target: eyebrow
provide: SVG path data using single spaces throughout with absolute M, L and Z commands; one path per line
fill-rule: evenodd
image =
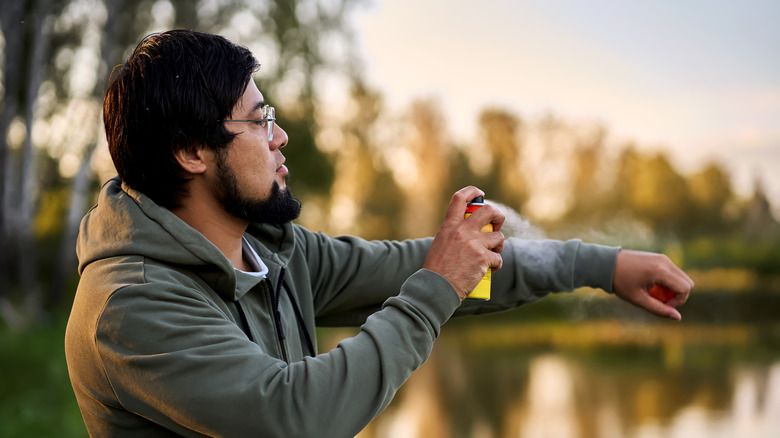
M 261 100 L 257 102 L 248 114 L 251 114 L 257 111 L 262 109 L 266 104 L 264 100 Z

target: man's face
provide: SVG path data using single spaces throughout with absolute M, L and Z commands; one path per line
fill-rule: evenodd
M 227 212 L 239 218 L 254 222 L 275 223 L 284 223 L 297 218 L 301 207 L 300 202 L 292 196 L 287 186 L 288 170 L 284 164 L 285 159 L 281 152 L 288 140 L 287 133 L 275 124 L 273 140 L 269 142 L 267 126 L 252 122 L 229 122 L 225 126 L 237 135 L 225 150 L 217 153 L 217 162 L 215 196 Z M 245 92 L 233 110 L 232 119 L 259 119 L 263 117 L 262 111 L 264 99 L 254 82 L 250 80 Z

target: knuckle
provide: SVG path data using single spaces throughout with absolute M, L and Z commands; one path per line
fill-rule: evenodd
M 451 198 L 454 200 L 459 200 L 464 199 L 467 197 L 465 193 L 471 187 L 466 187 L 462 189 L 461 189 L 454 193 L 453 197 Z
M 656 263 L 660 266 L 667 266 L 672 263 L 668 256 L 665 254 L 660 253 L 656 255 Z
M 654 271 L 661 273 L 665 273 L 668 271 L 668 267 L 670 262 L 667 256 L 660 254 L 656 254 L 653 258 L 648 265 Z
M 468 234 L 464 228 L 460 226 L 453 228 L 452 233 L 453 238 L 457 241 L 468 241 Z
M 503 259 L 500 254 L 496 253 L 492 253 L 496 255 L 494 255 L 494 263 L 495 269 L 500 269 L 503 265 Z

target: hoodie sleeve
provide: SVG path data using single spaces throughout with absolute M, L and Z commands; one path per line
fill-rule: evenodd
M 111 295 L 97 322 L 94 343 L 105 376 L 120 405 L 125 409 L 183 436 L 351 437 L 355 435 L 386 407 L 399 387 L 428 356 L 441 327 L 460 303 L 455 292 L 444 278 L 430 271 L 421 270 L 406 280 L 397 296 L 387 299 L 381 310 L 371 315 L 359 334 L 344 341 L 330 352 L 288 364 L 251 342 L 214 302 L 192 289 L 176 284 L 149 283 L 122 288 Z M 89 383 L 78 385 L 81 391 L 89 392 Z M 88 360 L 86 356 L 70 358 L 75 362 Z
M 400 241 L 368 241 L 350 236 L 332 238 L 321 233 L 312 233 L 300 228 L 296 241 L 301 243 L 304 249 L 303 257 L 308 267 L 310 286 L 312 291 L 313 311 L 318 325 L 327 326 L 354 326 L 362 324 L 370 314 L 378 310 L 387 298 L 397 295 L 403 282 L 422 267 L 432 239 L 424 239 Z
M 331 238 L 319 233 L 311 233 L 301 229 L 300 237 L 305 242 L 315 297 L 315 311 L 320 325 L 358 325 L 388 297 L 397 294 L 401 283 L 424 263 L 432 238 L 399 242 L 383 241 L 366 241 L 352 237 Z M 503 254 L 504 266 L 493 275 L 491 300 L 485 302 L 468 300 L 455 312 L 455 316 L 503 311 L 536 301 L 551 293 L 572 291 L 579 287 L 592 287 L 611 292 L 615 264 L 619 248 L 585 243 L 578 239 L 566 241 L 548 240 L 532 240 L 511 238 L 506 240 Z
M 456 315 L 479 314 L 506 310 L 537 301 L 551 293 L 570 292 L 580 287 L 599 288 L 611 294 L 616 259 L 620 248 L 601 245 L 584 243 L 579 238 L 566 241 L 543 240 L 507 239 L 502 256 L 504 260 L 504 267 L 493 274 L 492 283 L 491 300 L 484 302 L 466 300 Z
M 365 310 L 381 299 L 380 309 L 369 314 L 358 335 L 344 340 L 331 351 L 288 364 L 248 339 L 216 299 L 209 299 L 184 277 L 172 282 L 140 281 L 112 292 L 101 309 L 95 309 L 97 303 L 82 294 L 75 306 L 87 312 L 98 311 L 91 340 L 80 336 L 90 333 L 91 318 L 74 317 L 66 349 L 75 389 L 80 400 L 101 398 L 101 405 L 81 404 L 91 434 L 100 435 L 105 422 L 96 419 L 113 410 L 121 408 L 183 436 L 268 436 L 291 437 L 320 436 L 347 437 L 356 435 L 391 402 L 392 397 L 413 371 L 426 360 L 442 326 L 461 304 L 447 279 L 422 268 L 392 283 L 365 290 L 367 278 L 399 276 L 412 266 L 421 265 L 430 240 L 402 242 L 366 242 L 354 239 L 327 239 L 323 252 L 339 256 L 319 261 L 323 269 L 330 269 L 335 279 L 326 281 L 324 272 L 312 272 L 312 281 L 322 281 L 318 307 L 334 316 L 343 311 L 333 304 L 341 302 L 328 287 L 335 287 Z M 496 278 L 495 300 L 467 312 L 492 311 L 537 299 L 549 290 L 569 290 L 582 282 L 605 286 L 611 282 L 610 255 L 615 251 L 576 242 L 542 242 L 511 242 L 505 255 L 513 266 L 506 278 Z M 102 276 L 87 272 L 85 287 L 104 288 Z M 97 370 L 85 377 L 79 370 Z M 361 291 L 371 299 L 356 297 Z

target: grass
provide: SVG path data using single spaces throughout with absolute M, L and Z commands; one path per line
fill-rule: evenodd
M 4 326 L 0 326 L 0 436 L 9 438 L 18 437 L 84 437 L 88 436 L 71 387 L 65 362 L 63 341 L 66 322 L 64 318 L 60 318 L 47 325 L 18 331 L 11 330 Z

